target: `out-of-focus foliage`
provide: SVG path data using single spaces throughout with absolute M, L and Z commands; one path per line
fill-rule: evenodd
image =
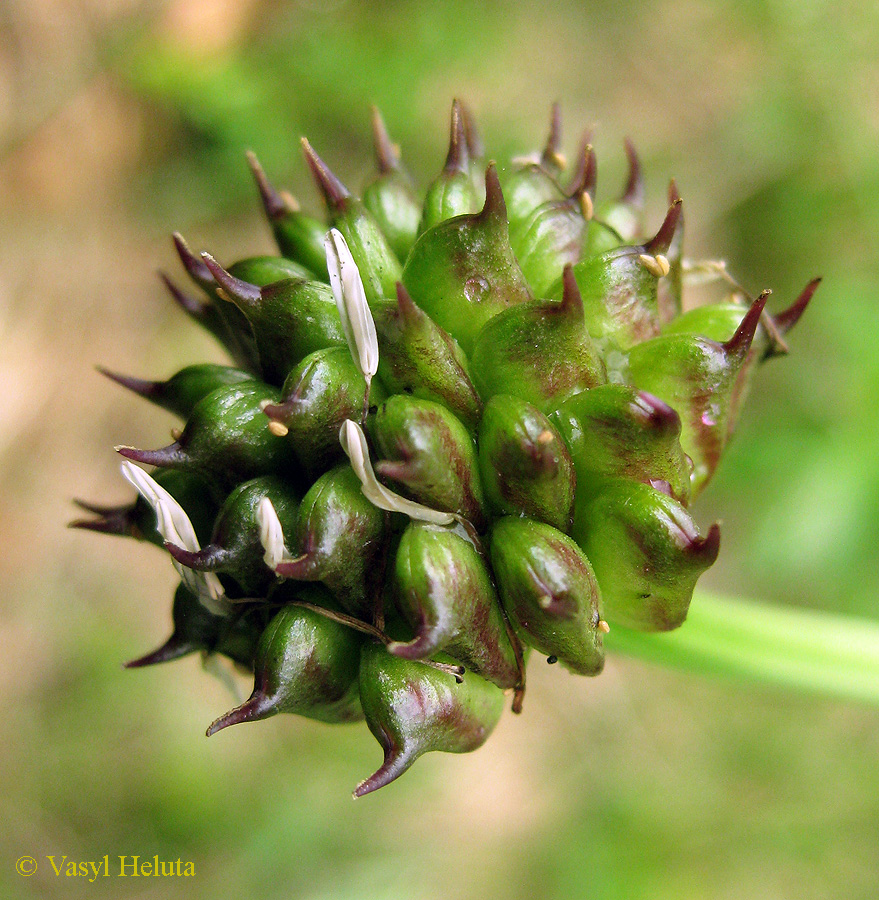
M 723 257 L 750 290 L 771 287 L 780 309 L 816 274 L 825 278 L 812 306 L 790 338 L 791 357 L 767 363 L 718 476 L 694 509 L 701 522 L 723 519 L 723 548 L 707 586 L 733 594 L 879 619 L 879 264 L 875 236 L 879 230 L 879 10 L 854 2 L 654 0 L 646 3 L 424 4 L 246 0 L 170 0 L 160 6 L 135 0 L 15 0 L 4 7 L 0 46 L 0 461 L 2 565 L 0 572 L 0 892 L 13 896 L 118 897 L 150 890 L 163 896 L 382 897 L 809 898 L 877 896 L 875 849 L 879 842 L 879 719 L 874 711 L 612 658 L 600 682 L 549 678 L 534 660 L 523 717 L 506 716 L 489 746 L 467 758 L 432 757 L 396 787 L 354 806 L 346 793 L 377 758 L 370 736 L 281 717 L 205 741 L 202 729 L 229 704 L 224 688 L 206 689 L 194 658 L 150 672 L 122 672 L 119 664 L 162 638 L 174 572 L 157 577 L 155 550 L 62 530 L 73 494 L 95 500 L 127 498 L 111 447 L 123 439 L 152 447 L 170 421 L 100 380 L 91 365 L 165 378 L 178 364 L 219 354 L 168 304 L 152 274 L 157 265 L 177 273 L 167 234 L 175 228 L 224 260 L 270 249 L 242 151 L 255 149 L 272 177 L 318 208 L 298 153 L 303 133 L 343 178 L 353 180 L 370 156 L 368 105 L 376 102 L 422 184 L 440 168 L 449 101 L 466 96 L 495 148 L 528 153 L 542 141 L 550 101 L 562 101 L 569 155 L 583 127 L 594 124 L 603 197 L 618 191 L 623 175 L 622 135 L 631 135 L 644 159 L 652 220 L 660 221 L 667 177 L 675 176 L 686 203 L 688 256 Z M 54 878 L 45 856 L 155 855 L 196 861 L 196 879 L 151 884 Z M 42 864 L 31 880 L 15 875 L 14 861 L 27 853 Z

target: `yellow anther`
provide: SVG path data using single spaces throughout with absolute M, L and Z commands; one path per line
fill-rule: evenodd
M 580 195 L 579 199 L 581 211 L 583 216 L 586 221 L 591 221 L 594 214 L 594 205 L 591 197 L 589 193 L 584 191 Z
M 269 431 L 274 435 L 280 437 L 286 436 L 289 432 L 289 429 L 281 422 L 277 420 L 271 420 L 268 425 Z

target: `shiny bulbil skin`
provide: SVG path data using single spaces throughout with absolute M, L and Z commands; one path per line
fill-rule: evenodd
M 377 165 L 357 198 L 304 138 L 303 156 L 325 206 L 325 216 L 303 211 L 295 197 L 274 187 L 253 153 L 247 155 L 278 253 L 247 257 L 225 266 L 175 233 L 174 244 L 193 290 L 162 276 L 177 306 L 215 337 L 227 358 L 188 366 L 162 382 L 103 371 L 109 378 L 184 420 L 170 445 L 154 450 L 118 447 L 138 499 L 116 506 L 79 502 L 86 515 L 72 524 L 88 530 L 146 540 L 168 553 L 182 580 L 173 600 L 171 637 L 128 665 L 138 669 L 192 654 L 221 655 L 254 674 L 252 696 L 214 722 L 208 733 L 286 712 L 333 724 L 363 720 L 382 748 L 383 762 L 354 792 L 359 797 L 391 783 L 425 753 L 473 751 L 488 739 L 507 701 L 517 713 L 525 695 L 525 661 L 533 654 L 576 674 L 596 676 L 604 665 L 603 635 L 618 626 L 661 632 L 684 624 L 697 580 L 719 555 L 720 528 L 698 524 L 691 505 L 715 472 L 762 360 L 787 352 L 786 337 L 814 295 L 816 278 L 788 308 L 772 317 L 765 309 L 768 292 L 750 297 L 719 263 L 690 264 L 684 256 L 683 205 L 674 181 L 660 207 L 647 207 L 640 163 L 630 140 L 624 144 L 630 170 L 620 193 L 601 196 L 592 135 L 583 135 L 571 175 L 565 174 L 560 111 L 554 105 L 545 148 L 521 160 L 490 162 L 468 106 L 453 102 L 445 163 L 419 189 L 377 110 L 371 116 Z M 717 304 L 688 309 L 684 293 L 690 272 L 713 277 L 726 293 Z

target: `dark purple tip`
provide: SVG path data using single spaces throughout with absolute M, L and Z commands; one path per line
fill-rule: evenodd
M 820 277 L 812 280 L 790 307 L 773 317 L 774 324 L 780 333 L 785 334 L 795 326 L 810 302 L 822 279 Z
M 315 181 L 324 198 L 329 209 L 334 210 L 339 209 L 350 195 L 350 191 L 345 186 L 316 153 L 306 138 L 301 139 L 304 156 Z
M 655 255 L 666 253 L 670 247 L 682 210 L 682 200 L 678 198 L 671 203 L 662 224 L 654 237 L 644 245 L 647 253 Z
M 235 304 L 251 307 L 261 302 L 261 292 L 259 287 L 236 277 L 232 275 L 220 265 L 209 253 L 203 252 L 201 255 L 204 263 L 217 283 Z
M 281 577 L 307 581 L 316 580 L 316 576 L 315 572 L 316 566 L 315 560 L 313 554 L 307 551 L 300 556 L 287 562 L 280 563 L 275 570 L 276 574 L 280 575 Z
M 148 654 L 125 663 L 124 668 L 128 669 L 145 667 L 170 661 L 181 658 L 202 648 L 191 642 L 180 638 L 173 633 L 166 643 Z
M 253 151 L 247 151 L 246 155 L 247 161 L 256 183 L 267 218 L 271 221 L 275 221 L 284 217 L 289 211 L 288 207 L 281 196 L 271 183 Z
M 491 162 L 486 170 L 485 179 L 485 204 L 479 215 L 482 219 L 495 218 L 507 222 L 507 209 L 495 163 Z
M 172 557 L 177 561 L 188 568 L 200 571 L 217 571 L 230 562 L 232 555 L 231 551 L 214 543 L 209 544 L 197 551 L 189 551 L 171 542 L 166 541 L 164 545 Z
M 733 336 L 723 344 L 726 354 L 743 358 L 747 353 L 753 341 L 767 299 L 772 291 L 766 290 L 761 293 L 751 306 Z
M 718 523 L 714 523 L 710 528 L 707 535 L 703 538 L 695 541 L 693 545 L 693 553 L 707 566 L 713 565 L 718 556 L 720 547 L 720 527 Z
M 162 467 L 174 467 L 183 465 L 188 461 L 188 457 L 179 443 L 175 442 L 165 447 L 154 450 L 145 450 L 120 445 L 116 449 L 119 454 L 128 459 L 141 464 Z
M 671 179 L 669 183 L 668 194 L 668 201 L 669 205 L 672 205 L 682 199 L 681 198 L 675 179 Z
M 132 536 L 132 505 L 106 506 L 93 505 L 74 498 L 74 503 L 83 510 L 98 517 L 94 519 L 78 519 L 70 522 L 67 527 L 93 531 L 99 533 L 120 536 Z
M 399 152 L 391 140 L 380 112 L 374 104 L 371 108 L 372 129 L 374 146 L 378 170 L 382 175 L 399 170 L 401 162 Z
M 278 702 L 277 698 L 271 697 L 256 688 L 250 698 L 241 705 L 215 720 L 205 732 L 208 737 L 229 726 L 262 719 L 275 715 Z
M 389 652 L 398 657 L 410 660 L 421 660 L 433 655 L 441 649 L 440 645 L 446 636 L 437 628 L 431 629 L 425 625 L 414 639 L 407 643 L 395 642 L 388 645 Z
M 628 177 L 620 202 L 639 208 L 643 206 L 644 201 L 645 189 L 641 166 L 637 152 L 631 140 L 627 136 L 624 140 L 624 146 L 628 164 Z M 669 203 L 673 204 L 676 198 L 670 199 Z
M 371 776 L 359 784 L 353 792 L 354 799 L 362 797 L 389 784 L 409 769 L 417 757 L 417 753 L 405 751 L 405 748 L 387 747 L 384 751 L 384 761 L 381 767 Z
M 597 160 L 593 147 L 587 143 L 583 148 L 579 157 L 575 175 L 568 190 L 568 195 L 572 198 L 578 198 L 584 194 L 588 194 L 594 201 L 597 181 Z
M 572 265 L 569 263 L 564 266 L 562 279 L 563 285 L 563 290 L 561 308 L 563 311 L 573 313 L 577 315 L 582 319 L 584 315 L 584 310 L 581 292 L 578 285 L 574 274 Z
M 109 379 L 142 397 L 151 400 L 161 396 L 164 383 L 160 382 L 141 379 L 116 373 L 97 365 L 97 371 Z
M 207 312 L 210 308 L 210 304 L 199 299 L 191 297 L 183 292 L 169 277 L 166 273 L 159 271 L 159 276 L 170 293 L 175 302 L 189 315 L 199 322 L 204 322 Z
M 173 232 L 173 241 L 179 257 L 185 269 L 195 283 L 204 288 L 211 290 L 215 287 L 215 281 L 210 271 L 201 259 L 194 255 L 179 232 Z
M 423 313 L 414 301 L 406 289 L 402 282 L 396 282 L 396 292 L 398 308 L 403 319 L 412 322 L 419 322 L 423 317 Z
M 561 107 L 558 100 L 551 105 L 550 124 L 547 140 L 541 158 L 541 162 L 545 167 L 562 168 L 560 161 L 561 138 L 562 134 Z
M 469 157 L 475 160 L 483 157 L 485 152 L 483 142 L 470 107 L 462 101 L 459 101 L 463 122 L 465 136 Z
M 634 407 L 643 417 L 646 423 L 662 431 L 667 431 L 673 434 L 679 434 L 682 426 L 679 414 L 670 406 L 655 396 L 645 391 L 639 391 L 636 396 Z
M 459 101 L 454 99 L 452 106 L 450 124 L 450 135 L 449 148 L 443 171 L 449 173 L 466 173 L 469 165 L 469 156 L 463 122 L 463 118 Z

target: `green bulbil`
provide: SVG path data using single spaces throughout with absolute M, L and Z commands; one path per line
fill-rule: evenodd
M 176 590 L 172 608 L 173 631 L 167 641 L 155 650 L 126 664 L 126 668 L 140 668 L 174 660 L 195 652 L 211 653 L 218 652 L 247 668 L 251 668 L 255 650 L 263 625 L 262 616 L 254 611 L 241 611 L 229 618 L 213 615 L 204 606 L 184 585 L 180 584 Z
M 257 509 L 264 498 L 270 499 L 285 531 L 291 532 L 296 522 L 299 497 L 294 488 L 286 481 L 275 476 L 262 476 L 239 485 L 226 499 L 217 517 L 210 541 L 199 550 L 191 551 L 172 544 L 166 545 L 174 558 L 183 565 L 196 570 L 227 574 L 234 578 L 245 595 L 254 595 L 265 591 L 275 576 L 264 563 L 264 549 L 260 540 L 260 528 L 257 518 Z
M 576 473 L 577 504 L 586 502 L 603 488 L 608 479 L 625 478 L 653 485 L 686 505 L 690 495 L 690 476 L 692 465 L 680 443 L 681 421 L 675 410 L 653 396 L 628 385 L 607 384 L 571 397 L 550 414 L 550 419 L 557 427 L 570 451 Z
M 426 192 L 419 228 L 419 234 L 447 219 L 477 212 L 481 205 L 479 194 L 470 175 L 470 163 L 461 108 L 457 99 L 452 106 L 449 150 L 443 170 L 429 185 Z
M 245 315 L 255 341 L 262 377 L 272 384 L 282 384 L 295 366 L 311 352 L 337 346 L 347 347 L 338 310 L 331 289 L 324 283 L 299 279 L 284 279 L 262 287 L 239 279 L 226 272 L 207 256 L 206 262 L 226 295 Z
M 671 334 L 650 340 L 632 349 L 629 355 L 630 378 L 639 388 L 654 394 L 677 411 L 682 423 L 681 444 L 695 465 L 691 476 L 693 496 L 697 495 L 712 477 L 730 435 L 734 420 L 732 415 L 738 376 L 747 357 L 765 302 L 764 295 L 753 304 L 731 339 L 723 344 L 692 334 Z
M 328 723 L 354 722 L 363 718 L 359 701 L 358 678 L 361 637 L 356 631 L 313 610 L 289 604 L 276 614 L 260 638 L 254 661 L 254 689 L 248 700 L 214 722 L 207 731 L 208 737 L 231 725 L 260 720 L 281 713 L 290 713 Z M 326 607 L 331 604 L 321 595 L 321 606 Z
M 477 337 L 472 353 L 472 371 L 477 388 L 484 401 L 496 394 L 513 395 L 531 403 L 544 411 L 572 395 L 607 381 L 605 366 L 584 324 L 584 308 L 569 265 L 565 270 L 562 301 L 539 301 L 524 303 L 500 312 L 486 324 Z
M 241 260 L 231 265 L 228 270 L 232 276 L 246 282 L 262 287 L 279 281 L 291 279 L 310 280 L 314 279 L 316 275 L 305 267 L 291 260 L 276 256 L 256 256 Z
M 481 413 L 482 404 L 470 377 L 467 361 L 457 342 L 414 303 L 402 284 L 396 286 L 397 301 L 377 301 L 372 307 L 380 352 L 378 370 L 379 379 L 391 393 L 410 393 L 416 397 L 441 403 L 447 407 L 469 428 L 474 429 Z
M 294 541 L 290 547 L 293 559 L 278 566 L 275 571 L 280 576 L 301 581 L 320 581 L 332 592 L 345 610 L 355 615 L 372 613 L 370 586 L 378 573 L 372 568 L 386 536 L 386 514 L 373 505 L 363 494 L 359 480 L 350 466 L 344 465 L 333 469 L 317 479 L 302 500 L 298 514 Z
M 400 485 L 411 498 L 431 508 L 458 514 L 480 529 L 485 525 L 484 498 L 473 440 L 464 425 L 441 404 L 398 393 L 379 406 L 372 425 L 372 433 L 377 451 L 377 460 L 373 466 L 377 474 Z
M 395 285 L 401 278 L 400 264 L 377 222 L 359 199 L 355 198 L 313 150 L 307 140 L 303 139 L 302 144 L 307 162 L 326 203 L 332 226 L 339 230 L 345 239 L 359 271 L 368 302 L 394 296 Z
M 434 751 L 461 753 L 476 750 L 485 742 L 497 723 L 503 707 L 503 693 L 499 687 L 469 671 L 458 685 L 452 675 L 417 661 L 410 661 L 391 654 L 381 644 L 365 643 L 362 649 L 359 680 L 361 701 L 367 725 L 382 747 L 384 758 L 382 766 L 354 790 L 354 797 L 360 797 L 387 785 L 409 769 L 416 759 L 424 753 Z M 439 661 L 452 662 L 447 657 L 439 656 Z
M 590 223 L 584 211 L 591 217 L 597 172 L 594 152 L 588 145 L 585 150 L 585 158 L 569 193 L 564 199 L 547 201 L 539 206 L 527 217 L 510 226 L 510 241 L 525 277 L 536 296 L 543 297 L 558 278 L 558 272 L 568 265 L 572 265 L 580 260 L 584 238 Z
M 491 560 L 503 606 L 512 623 L 525 642 L 554 661 L 560 661 L 573 672 L 583 675 L 597 675 L 604 666 L 600 611 L 601 595 L 598 582 L 589 561 L 574 541 L 553 527 L 528 518 L 506 517 L 493 524 L 491 535 Z
M 449 528 L 413 522 L 406 528 L 397 551 L 395 569 L 395 596 L 401 613 L 415 632 L 415 638 L 407 643 L 397 642 L 389 645 L 389 652 L 407 659 L 422 659 L 444 650 L 471 670 L 502 688 L 512 688 L 518 683 L 519 674 L 516 658 L 486 563 L 469 539 Z
M 531 517 L 565 532 L 570 531 L 575 494 L 575 475 L 571 457 L 560 434 L 547 417 L 532 405 L 514 396 L 497 394 L 486 405 L 478 436 L 480 469 L 485 493 L 493 512 L 502 515 L 519 515 Z
M 379 173 L 364 188 L 362 195 L 363 204 L 372 215 L 387 239 L 390 246 L 399 260 L 405 259 L 417 236 L 422 207 L 416 198 L 412 179 L 403 168 L 398 150 L 389 137 L 378 110 L 373 106 L 373 134 Z
M 617 348 L 624 350 L 659 334 L 660 322 L 657 294 L 657 283 L 663 270 L 661 262 L 656 262 L 668 249 L 680 211 L 680 203 L 672 206 L 656 236 L 643 245 L 621 247 L 582 261 L 573 266 L 573 272 L 582 296 L 586 327 L 589 333 L 605 351 Z M 562 297 L 563 285 L 560 281 L 549 292 L 551 297 Z
M 510 246 L 505 203 L 493 164 L 486 172 L 486 201 L 481 212 L 449 219 L 430 229 L 419 238 L 409 255 L 402 277 L 403 283 L 417 304 L 440 326 L 459 342 L 465 353 L 470 353 L 477 334 L 488 320 L 506 308 L 533 299 Z
M 328 278 L 324 240 L 328 227 L 321 222 L 301 212 L 298 203 L 290 193 L 276 191 L 270 182 L 254 154 L 248 152 L 247 159 L 258 188 L 266 216 L 281 254 L 286 258 L 303 267 L 310 275 L 286 277 L 315 277 L 324 280 Z M 239 277 L 249 281 L 259 282 L 242 274 L 234 273 Z
M 604 612 L 610 622 L 645 631 L 666 631 L 680 626 L 684 621 L 698 577 L 715 562 L 719 549 L 720 531 L 715 523 L 704 538 L 685 508 L 670 496 L 646 484 L 621 479 L 607 483 L 594 501 L 577 508 L 573 536 L 590 560 L 601 585 Z
M 102 368 L 98 370 L 117 383 L 161 407 L 184 419 L 188 418 L 196 404 L 211 392 L 221 387 L 233 385 L 252 380 L 253 376 L 247 372 L 233 367 L 215 364 L 196 364 L 184 368 L 166 381 L 150 381 L 114 373 Z
M 261 405 L 265 399 L 276 402 L 280 399 L 277 389 L 254 380 L 217 389 L 196 404 L 178 440 L 160 450 L 146 451 L 128 447 L 116 448 L 124 457 L 143 464 L 178 469 L 198 475 L 215 491 L 224 497 L 239 483 L 257 476 L 292 469 L 294 461 L 289 443 L 268 430 Z
M 339 430 L 346 419 L 359 419 L 364 408 L 367 389 L 366 382 L 345 346 L 316 351 L 308 355 L 290 372 L 281 391 L 282 401 L 265 407 L 265 415 L 282 426 L 286 431 L 285 439 L 294 451 L 302 466 L 310 473 L 318 474 L 343 457 L 339 437 Z M 372 402 L 379 402 L 385 398 L 381 386 L 373 382 L 371 396 Z

